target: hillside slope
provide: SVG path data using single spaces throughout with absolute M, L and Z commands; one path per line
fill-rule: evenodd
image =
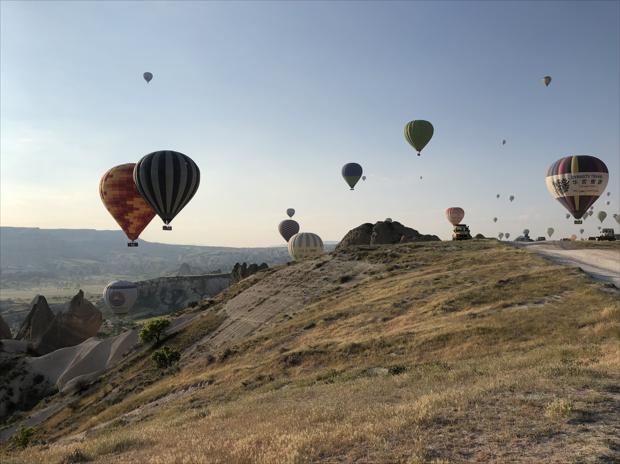
M 153 366 L 146 348 L 137 348 L 102 378 L 73 395 L 56 395 L 37 410 L 60 403 L 59 411 L 37 426 L 36 438 L 45 443 L 19 451 L 4 447 L 3 463 L 62 463 L 88 459 L 98 463 L 249 462 L 617 462 L 620 452 L 620 307 L 617 290 L 591 280 L 583 272 L 551 264 L 531 253 L 489 240 L 464 243 L 432 243 L 353 248 L 310 261 L 270 269 L 245 279 L 206 304 L 186 311 L 191 321 L 164 343 L 183 352 L 179 366 L 162 372 Z

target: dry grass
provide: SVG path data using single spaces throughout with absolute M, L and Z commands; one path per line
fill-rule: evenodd
M 368 463 L 519 462 L 612 462 L 619 452 L 620 376 L 620 306 L 617 293 L 610 293 L 578 271 L 553 265 L 530 253 L 490 242 L 410 244 L 390 247 L 366 247 L 338 255 L 313 269 L 314 263 L 296 264 L 308 269 L 308 278 L 322 279 L 328 292 L 303 294 L 303 311 L 278 314 L 253 335 L 228 346 L 195 345 L 225 319 L 224 302 L 252 285 L 267 285 L 264 276 L 231 289 L 209 308 L 206 315 L 168 343 L 185 353 L 179 369 L 161 375 L 147 366 L 148 352 L 110 372 L 81 399 L 75 411 L 65 410 L 41 425 L 39 435 L 52 443 L 1 456 L 8 463 L 62 463 L 77 449 L 94 462 L 189 463 L 245 463 L 364 462 Z M 342 274 L 346 262 L 369 263 L 363 272 Z M 78 431 L 90 431 L 78 441 L 56 441 Z M 285 266 L 268 274 L 286 280 L 291 270 Z M 106 404 L 118 391 L 117 402 Z M 255 303 L 269 305 L 267 297 Z

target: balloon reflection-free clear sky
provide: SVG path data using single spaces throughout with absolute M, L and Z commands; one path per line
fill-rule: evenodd
M 277 227 L 292 206 L 302 230 L 317 233 L 325 240 L 338 240 L 353 226 L 390 217 L 416 229 L 448 238 L 452 230 L 443 213 L 447 207 L 460 206 L 473 233 L 519 235 L 526 226 L 535 237 L 554 226 L 556 238 L 570 235 L 582 227 L 593 234 L 599 221 L 589 220 L 581 227 L 565 219 L 565 209 L 546 192 L 545 175 L 549 163 L 569 154 L 592 154 L 602 159 L 610 170 L 610 206 L 597 202 L 594 210 L 607 209 L 609 227 L 612 213 L 620 212 L 619 156 L 620 98 L 620 3 L 603 1 L 497 2 L 105 2 L 1 2 L 1 154 L 0 221 L 3 226 L 118 229 L 99 199 L 98 180 L 112 166 L 133 161 L 155 150 L 173 149 L 189 155 L 201 168 L 201 186 L 191 203 L 174 219 L 172 232 L 164 232 L 156 217 L 140 237 L 152 241 L 213 245 L 258 246 L 282 243 Z M 419 158 L 402 134 L 405 122 L 422 118 L 434 123 L 435 134 Z M 353 161 L 362 164 L 367 179 L 351 192 L 340 175 L 343 164 Z M 554 77 L 548 88 L 541 83 L 545 74 Z M 142 75 L 147 70 L 155 76 L 148 85 Z

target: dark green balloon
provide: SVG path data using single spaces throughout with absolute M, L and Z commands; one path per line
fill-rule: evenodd
M 429 122 L 424 120 L 415 120 L 406 124 L 404 131 L 405 137 L 409 144 L 413 146 L 420 156 L 422 150 L 432 138 L 434 131 L 433 125 Z

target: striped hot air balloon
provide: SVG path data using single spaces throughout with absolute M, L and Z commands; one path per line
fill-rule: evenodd
M 605 190 L 608 182 L 608 170 L 604 162 L 594 156 L 578 155 L 561 158 L 554 163 L 547 169 L 546 184 L 550 194 L 560 202 L 572 215 L 575 219 L 577 224 L 582 222 L 579 221 L 593 204 Z
M 289 219 L 281 221 L 278 227 L 279 232 L 286 242 L 288 242 L 292 236 L 298 233 L 300 228 L 298 223 L 295 220 Z
M 448 220 L 451 224 L 456 226 L 457 225 L 463 220 L 465 213 L 463 209 L 459 207 L 450 207 L 452 208 L 447 208 L 445 213 Z
M 133 176 L 139 192 L 157 213 L 164 222 L 163 230 L 172 230 L 169 224 L 173 219 L 191 199 L 197 191 L 200 181 L 200 172 L 198 167 L 190 157 L 175 151 L 157 151 L 144 156 L 135 166 Z
M 138 246 L 137 239 L 141 233 L 154 217 L 156 213 L 140 194 L 134 182 L 133 175 L 135 163 L 127 163 L 112 168 L 105 173 L 100 181 L 99 188 L 100 196 L 106 208 L 131 241 L 127 246 Z
M 138 289 L 136 284 L 128 281 L 121 280 L 119 281 L 114 281 L 108 284 L 103 291 L 103 296 L 105 304 L 116 314 L 126 314 L 132 308 L 136 301 L 138 296 Z
M 418 156 L 420 156 L 423 149 L 431 139 L 434 133 L 434 127 L 429 121 L 423 120 L 414 120 L 406 123 L 404 130 L 404 136 L 408 143 L 418 152 Z
M 345 164 L 342 168 L 341 173 L 346 183 L 350 186 L 350 190 L 354 190 L 354 187 L 362 176 L 363 171 L 362 166 L 357 163 L 352 162 Z
M 299 233 L 292 236 L 288 242 L 288 252 L 291 257 L 296 260 L 300 260 L 317 257 L 322 254 L 324 249 L 322 240 L 319 236 L 313 233 Z

